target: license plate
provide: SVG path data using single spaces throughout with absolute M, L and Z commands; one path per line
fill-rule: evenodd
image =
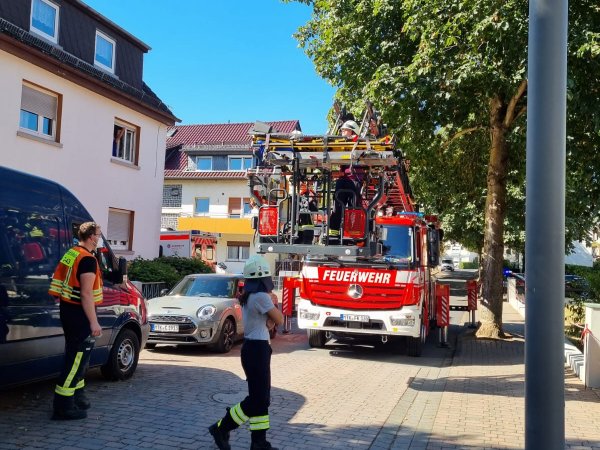
M 151 331 L 160 332 L 177 332 L 179 331 L 179 327 L 178 325 L 166 324 L 151 324 Z
M 340 319 L 345 321 L 362 322 L 369 322 L 370 319 L 369 316 L 365 315 L 344 314 L 343 314 L 340 314 Z

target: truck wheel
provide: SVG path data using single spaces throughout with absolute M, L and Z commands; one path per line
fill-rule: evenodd
M 101 367 L 101 373 L 106 379 L 113 380 L 124 380 L 130 378 L 135 372 L 138 362 L 140 351 L 140 344 L 137 335 L 131 329 L 123 329 L 118 335 L 112 347 L 107 363 Z
M 423 346 L 425 342 L 426 336 L 426 320 L 422 314 L 422 317 L 420 331 L 420 337 L 407 337 L 407 355 L 413 357 L 417 357 L 421 356 Z
M 214 345 L 214 350 L 220 353 L 228 353 L 232 348 L 234 344 L 235 334 L 235 324 L 231 318 L 226 318 L 222 326 L 221 331 L 219 335 L 218 340 Z
M 327 340 L 324 331 L 308 329 L 307 331 L 308 339 L 310 347 L 315 348 L 321 348 L 325 346 Z

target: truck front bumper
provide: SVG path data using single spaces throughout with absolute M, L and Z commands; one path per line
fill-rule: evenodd
M 405 306 L 398 310 L 349 310 L 317 306 L 305 299 L 299 299 L 297 306 L 297 320 L 299 329 L 308 329 L 321 330 L 337 334 L 355 334 L 401 336 L 419 337 L 421 326 L 421 305 L 413 305 Z

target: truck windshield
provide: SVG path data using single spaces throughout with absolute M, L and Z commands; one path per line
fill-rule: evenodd
M 202 297 L 213 297 L 228 298 L 233 297 L 234 293 L 235 282 L 234 278 L 204 276 L 196 277 L 186 277 L 172 289 L 169 295 L 193 296 Z
M 412 227 L 406 226 L 388 226 L 390 225 L 384 227 L 387 231 L 386 238 L 383 242 L 383 256 L 386 261 L 410 263 L 414 261 L 413 254 L 413 231 Z

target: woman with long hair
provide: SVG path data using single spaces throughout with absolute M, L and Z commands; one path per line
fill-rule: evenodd
M 268 330 L 283 323 L 283 315 L 274 304 L 270 294 L 274 287 L 269 264 L 262 256 L 256 255 L 246 261 L 244 268 L 244 290 L 239 300 L 242 307 L 244 328 L 244 341 L 241 351 L 241 360 L 248 384 L 248 394 L 244 400 L 228 409 L 224 417 L 209 427 L 209 431 L 220 450 L 230 450 L 229 439 L 230 432 L 248 421 L 251 434 L 251 450 L 276 450 L 266 439 L 266 433 L 270 426 L 268 409 L 270 402 L 270 393 L 271 383 L 270 368 L 271 350 Z

